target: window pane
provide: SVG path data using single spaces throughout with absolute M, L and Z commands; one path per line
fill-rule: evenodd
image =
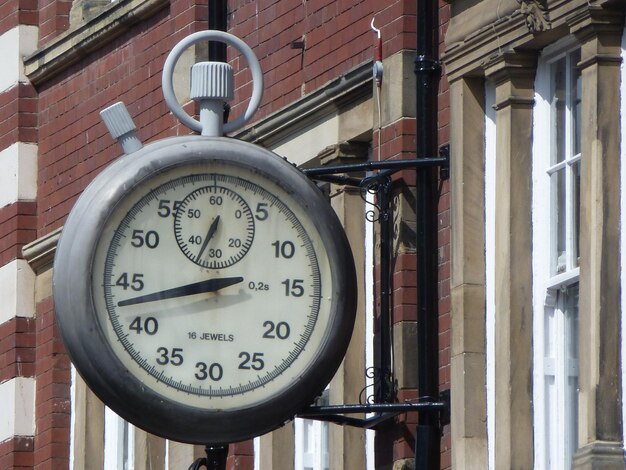
M 573 143 L 573 151 L 574 155 L 578 155 L 581 151 L 581 107 L 582 85 L 580 70 L 577 66 L 577 64 L 580 60 L 580 52 L 578 49 L 576 52 L 572 53 L 571 58 L 572 82 L 571 89 L 572 87 L 572 107 L 573 111 L 572 116 L 574 121 L 573 126 L 574 130 Z
M 567 267 L 567 261 L 566 256 L 567 252 L 566 211 L 566 193 L 565 170 L 564 168 L 551 174 L 552 212 L 552 247 L 553 258 L 552 267 L 552 275 L 564 272 Z
M 566 59 L 562 58 L 552 65 L 552 111 L 553 133 L 553 142 L 552 165 L 563 161 L 565 157 L 566 117 Z
M 580 160 L 572 165 L 573 183 L 573 218 L 574 216 L 573 225 L 573 235 L 574 239 L 573 248 L 575 251 L 573 254 L 573 259 L 574 267 L 579 267 L 579 254 L 580 218 L 580 177 L 581 165 Z

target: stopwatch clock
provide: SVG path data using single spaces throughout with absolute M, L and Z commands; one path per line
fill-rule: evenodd
M 60 331 L 73 363 L 95 393 L 118 414 L 149 432 L 179 441 L 194 443 L 228 443 L 256 436 L 282 425 L 316 397 L 330 380 L 341 361 L 351 337 L 356 303 L 355 271 L 351 251 L 340 223 L 323 194 L 298 170 L 277 155 L 254 145 L 221 137 L 188 136 L 158 141 L 118 160 L 96 178 L 79 199 L 66 222 L 57 249 L 54 268 L 54 299 Z

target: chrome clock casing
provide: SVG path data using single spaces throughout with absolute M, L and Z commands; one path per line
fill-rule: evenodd
M 351 337 L 356 307 L 356 279 L 353 259 L 343 228 L 328 202 L 316 186 L 298 170 L 279 156 L 253 145 L 227 138 L 190 136 L 167 139 L 153 143 L 132 154 L 122 157 L 102 172 L 81 195 L 65 224 L 55 255 L 53 290 L 57 320 L 67 350 L 78 371 L 99 398 L 122 417 L 149 432 L 177 441 L 201 444 L 223 444 L 247 439 L 277 428 L 313 401 L 331 379 L 341 362 Z M 272 388 L 271 381 L 256 388 L 273 389 L 260 399 L 200 397 L 152 383 L 120 353 L 120 341 L 110 335 L 109 313 L 103 311 L 102 293 L 97 287 L 102 264 L 97 247 L 108 246 L 111 242 L 102 238 L 110 236 L 103 232 L 113 218 L 121 219 L 125 200 L 135 192 L 170 173 L 179 175 L 186 172 L 211 173 L 217 167 L 242 168 L 257 177 L 257 182 L 266 181 L 269 188 L 279 187 L 293 198 L 289 203 L 298 205 L 298 213 L 307 215 L 307 226 L 318 233 L 323 246 L 317 248 L 316 256 L 324 257 L 331 279 L 324 279 L 319 301 L 328 303 L 328 323 L 312 325 L 315 331 L 303 348 L 308 359 L 302 365 L 297 358 L 287 366 L 297 372 L 293 378 Z M 201 268 L 180 251 L 180 255 L 190 267 Z M 223 269 L 236 271 L 238 260 Z M 214 269 L 206 269 L 212 275 Z

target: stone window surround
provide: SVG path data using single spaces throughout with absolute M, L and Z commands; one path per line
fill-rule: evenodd
M 447 74 L 451 84 L 452 121 L 453 176 L 453 211 L 452 272 L 453 328 L 452 363 L 453 388 L 452 421 L 459 423 L 453 431 L 453 464 L 461 468 L 473 468 L 484 467 L 487 460 L 486 432 L 481 426 L 486 418 L 483 403 L 476 398 L 479 389 L 484 388 L 484 377 L 477 361 L 484 365 L 484 331 L 477 327 L 470 329 L 475 316 L 481 313 L 473 311 L 484 302 L 484 278 L 480 274 L 486 260 L 480 256 L 484 235 L 483 216 L 466 201 L 479 199 L 484 187 L 483 177 L 476 173 L 476 165 L 482 168 L 485 162 L 475 155 L 484 153 L 484 143 L 471 135 L 485 114 L 483 85 L 488 69 L 498 70 L 492 66 L 504 56 L 515 56 L 517 51 L 537 51 L 561 37 L 575 32 L 579 41 L 593 43 L 593 35 L 612 28 L 624 17 L 610 7 L 618 5 L 609 1 L 600 1 L 591 6 L 585 1 L 548 1 L 551 31 L 540 35 L 530 31 L 512 1 L 502 1 L 503 9 L 511 7 L 509 12 L 493 21 L 484 20 L 494 11 L 485 11 L 483 16 L 476 9 L 495 7 L 499 2 L 485 0 L 474 4 L 465 12 L 457 11 L 469 4 L 455 1 L 452 9 L 459 4 L 448 29 L 447 48 L 444 56 Z M 581 469 L 600 454 L 607 456 L 615 451 L 612 443 L 597 442 L 581 450 L 578 461 Z M 615 59 L 601 50 L 594 53 L 590 44 L 590 58 L 581 60 L 581 68 L 593 67 L 598 63 L 606 65 Z M 496 109 L 513 104 L 520 104 L 520 97 L 513 94 L 507 102 L 496 105 Z M 474 30 L 462 25 L 471 19 L 462 15 L 470 11 L 474 19 Z M 461 34 L 455 24 L 468 33 Z M 591 25 L 586 21 L 591 16 Z M 484 25 L 476 25 L 482 20 Z

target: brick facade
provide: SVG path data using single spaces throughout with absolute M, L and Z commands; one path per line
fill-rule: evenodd
M 37 92 L 24 78 L 21 56 L 34 48 L 38 13 L 36 1 L 4 1 L 0 6 L 0 58 L 2 65 L 0 84 L 0 347 L 0 401 L 2 405 L 2 423 L 0 427 L 0 468 L 33 468 L 35 417 L 34 407 L 37 343 L 36 325 L 34 307 L 34 279 L 21 253 L 22 247 L 37 238 L 37 213 L 35 171 L 37 132 Z
M 177 42 L 190 33 L 208 28 L 207 2 L 172 0 L 90 51 L 73 53 L 73 62 L 29 83 L 22 82 L 0 94 L 0 150 L 18 141 L 38 144 L 37 200 L 18 201 L 0 208 L 0 267 L 21 257 L 21 247 L 60 228 L 78 196 L 88 183 L 121 153 L 101 122 L 98 111 L 117 101 L 124 101 L 137 126 L 141 141 L 148 142 L 169 136 L 190 134 L 168 111 L 161 94 L 161 71 L 166 55 Z M 373 16 L 383 35 L 383 58 L 415 48 L 415 0 L 397 0 L 384 4 L 371 0 L 277 0 L 229 0 L 228 29 L 252 46 L 264 70 L 265 90 L 262 106 L 254 119 L 262 119 L 311 93 L 373 58 L 374 36 L 369 25 Z M 70 412 L 70 365 L 55 327 L 52 298 L 38 298 L 34 318 L 18 317 L 0 325 L 0 383 L 18 376 L 36 378 L 35 436 L 17 436 L 0 443 L 0 468 L 67 468 L 69 456 Z M 36 4 L 26 0 L 14 1 L 0 5 L 0 33 L 18 24 L 37 25 L 40 51 L 53 46 L 73 31 L 69 17 L 71 1 L 43 0 Z M 441 183 L 439 227 L 440 388 L 450 388 L 450 236 L 448 183 Z M 394 260 L 393 322 L 416 319 L 415 257 L 410 248 Z M 372 148 L 380 145 L 381 159 L 415 158 L 415 118 L 408 114 L 372 133 Z M 417 416 L 400 416 L 391 427 L 379 433 L 376 459 L 381 465 L 413 457 L 413 438 Z M 251 88 L 250 75 L 240 57 L 228 57 L 234 66 L 236 88 L 231 117 L 243 112 Z M 448 143 L 449 97 L 445 77 L 440 83 L 439 122 L 439 144 Z M 251 442 L 232 446 L 228 468 L 252 469 L 254 460 Z M 450 432 L 446 427 L 442 442 L 442 468 L 450 468 Z M 444 37 L 451 7 L 442 0 L 440 8 L 440 38 Z M 415 389 L 400 389 L 398 399 L 415 398 Z M 414 183 L 412 174 L 404 172 L 404 184 Z M 112 4 L 106 7 L 111 12 L 118 6 Z

